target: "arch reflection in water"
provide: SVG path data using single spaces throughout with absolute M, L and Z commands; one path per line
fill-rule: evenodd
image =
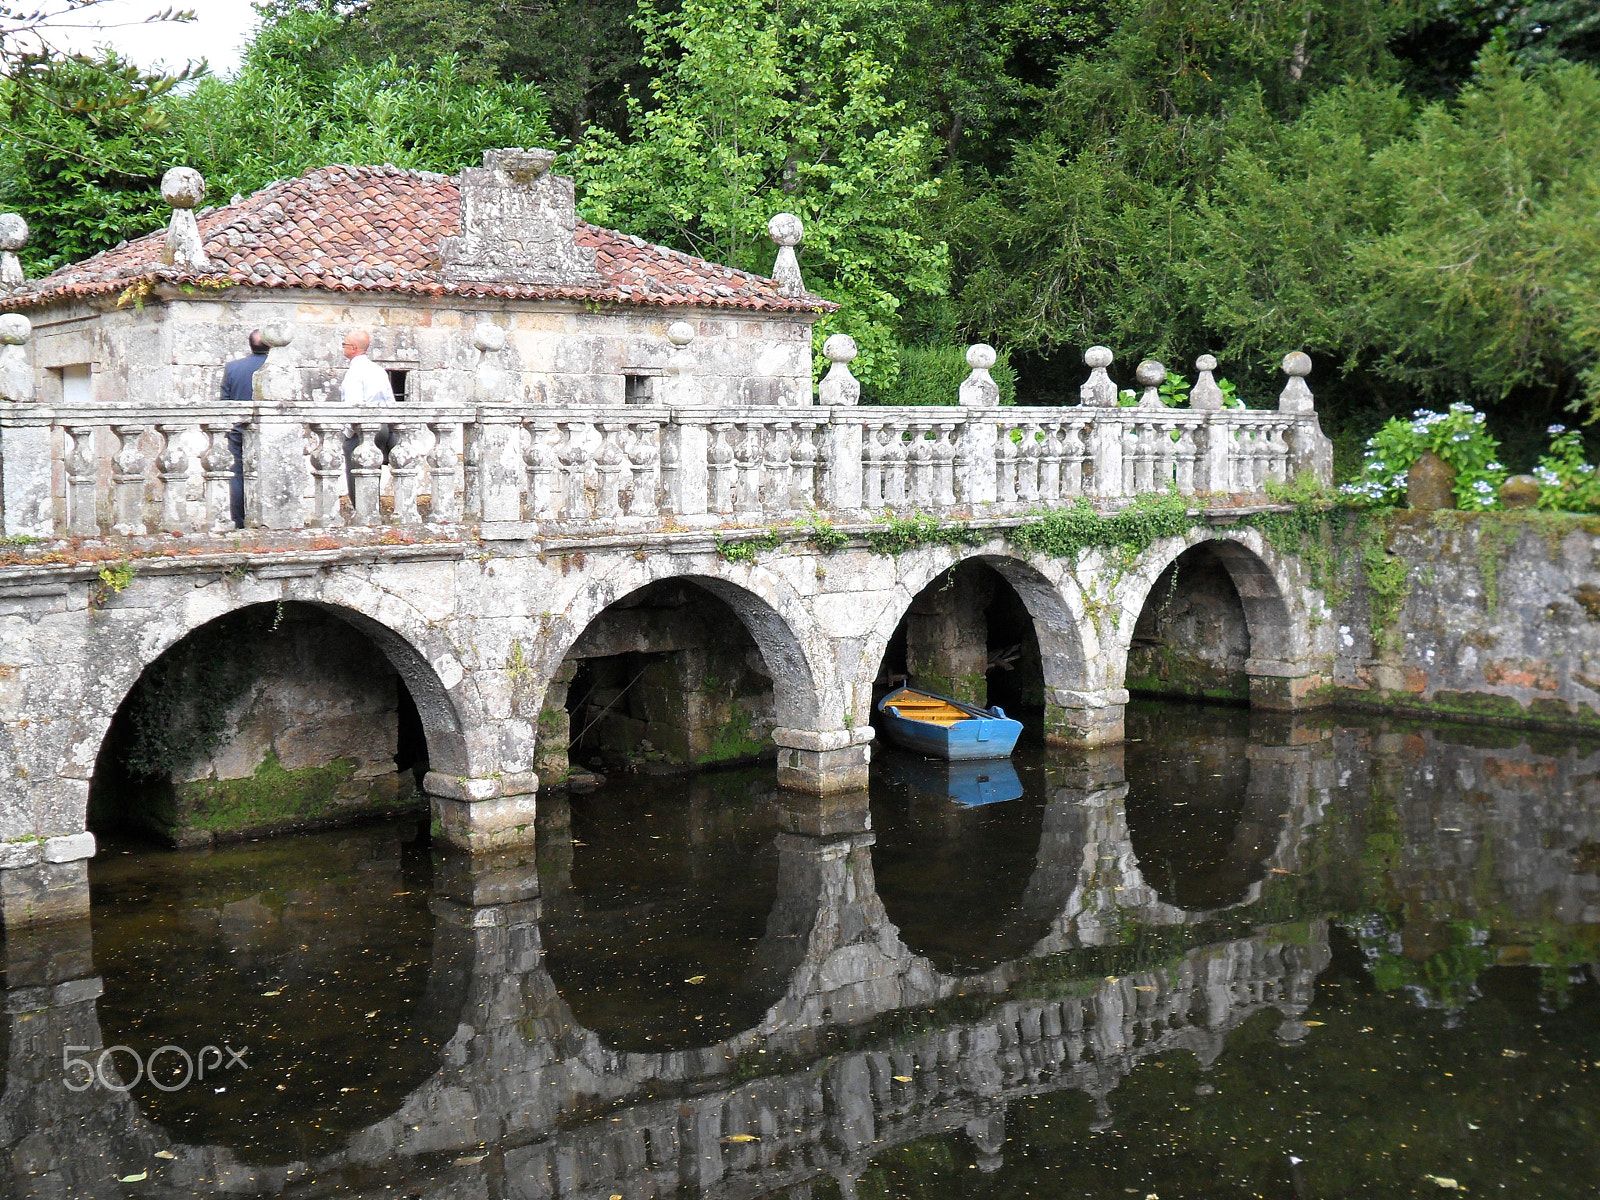
M 617 1050 L 656 1051 L 706 1044 L 755 1025 L 782 990 L 757 963 L 777 887 L 777 789 L 767 769 L 753 768 L 674 778 L 642 779 L 570 799 L 556 796 L 542 800 L 539 833 L 544 944 L 552 977 L 576 1020 Z

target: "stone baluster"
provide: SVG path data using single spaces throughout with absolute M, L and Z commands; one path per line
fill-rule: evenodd
M 1063 425 L 1062 421 L 1049 421 L 1042 424 L 1044 439 L 1040 445 L 1039 470 L 1039 500 L 1048 505 L 1060 498 Z
M 936 439 L 933 445 L 934 498 L 933 502 L 939 509 L 947 509 L 955 505 L 957 500 L 955 488 L 957 448 L 953 440 L 960 422 L 953 420 L 941 420 L 935 423 Z
M 768 510 L 768 516 L 783 516 L 792 511 L 791 482 L 792 422 L 778 421 L 773 423 L 768 437 L 764 467 L 765 473 L 764 508 Z
M 430 499 L 428 523 L 436 525 L 450 525 L 461 521 L 461 495 L 457 473 L 460 461 L 455 446 L 463 428 L 461 421 L 439 421 L 429 423 L 434 436 L 434 445 L 428 456 Z
M 1166 492 L 1176 484 L 1179 457 L 1179 442 L 1181 438 L 1181 424 L 1175 422 L 1159 424 L 1155 427 L 1155 452 L 1154 469 L 1155 491 Z
M 563 433 L 563 439 L 557 450 L 557 456 L 562 466 L 565 485 L 563 516 L 570 521 L 581 521 L 590 517 L 587 487 L 587 470 L 589 454 L 582 442 L 590 424 L 580 421 L 562 421 L 559 426 Z
M 416 422 L 397 422 L 392 425 L 394 440 L 389 453 L 392 481 L 393 521 L 396 525 L 409 526 L 421 523 L 418 501 L 420 472 L 423 456 L 420 443 L 423 425 Z
M 600 480 L 595 516 L 602 520 L 610 520 L 622 515 L 621 496 L 631 482 L 631 465 L 619 441 L 619 435 L 628 427 L 624 422 L 607 421 L 599 423 L 602 438 L 600 448 L 596 459 Z
M 556 517 L 560 509 L 560 485 L 562 464 L 549 437 L 556 428 L 554 421 L 534 419 L 525 427 L 527 440 L 523 451 L 529 484 L 529 517 L 534 520 L 549 520 Z
M 145 475 L 147 461 L 139 446 L 140 439 L 148 427 L 142 424 L 123 424 L 112 427 L 122 443 L 113 460 L 113 479 L 115 495 L 116 517 L 112 532 L 119 536 L 143 536 L 147 531 L 143 516 L 145 493 Z
M 1061 428 L 1061 481 L 1058 496 L 1062 498 L 1077 497 L 1085 492 L 1083 475 L 1085 454 L 1081 420 L 1069 420 L 1063 422 Z
M 229 437 L 233 429 L 233 422 L 208 421 L 202 426 L 209 443 L 200 460 L 203 473 L 204 528 L 215 534 L 233 531 L 235 526 L 232 516 L 231 494 L 233 474 L 233 458 Z
M 1273 453 L 1271 442 L 1273 427 L 1271 422 L 1258 418 L 1255 423 L 1255 434 L 1253 446 L 1254 462 L 1252 475 L 1257 493 L 1263 491 L 1269 478 Z
M 659 423 L 654 421 L 630 422 L 632 436 L 627 451 L 632 470 L 632 483 L 628 510 L 631 515 L 648 517 L 658 515 L 658 496 L 657 463 L 661 456 L 657 443 Z
M 68 527 L 72 534 L 85 537 L 97 537 L 100 531 L 98 511 L 98 458 L 94 446 L 95 427 L 91 425 L 71 425 L 69 431 L 72 441 L 72 451 L 66 461 L 69 500 Z
M 1136 465 L 1138 456 L 1138 423 L 1128 413 L 1120 427 L 1122 440 L 1121 490 L 1119 495 L 1132 496 L 1139 493 Z
M 1043 449 L 1040 440 L 1040 426 L 1038 421 L 1028 420 L 1022 424 L 1022 437 L 1018 445 L 1018 501 L 1028 504 L 1036 504 L 1040 494 L 1040 472 Z
M 863 457 L 866 428 L 861 420 L 849 418 L 843 420 L 830 419 L 827 425 L 819 427 L 819 450 L 821 507 L 840 513 L 858 512 L 864 505 Z
M 761 475 L 763 423 L 757 420 L 737 423 L 742 435 L 735 448 L 738 480 L 735 517 L 739 523 L 755 523 L 762 519 Z
M 791 451 L 790 508 L 799 512 L 804 512 L 815 507 L 819 507 L 817 481 L 818 450 L 815 437 L 819 422 L 812 420 L 795 421 L 795 434 Z
M 891 420 L 884 423 L 879 432 L 879 439 L 882 446 L 883 488 L 885 506 L 896 509 L 904 508 L 907 503 L 907 445 L 904 439 L 904 428 L 900 420 Z
M 1179 427 L 1180 435 L 1176 447 L 1174 476 L 1179 494 L 1192 495 L 1196 490 L 1196 463 L 1197 455 L 1196 434 L 1202 423 L 1197 420 L 1185 420 Z
M 712 440 L 708 450 L 710 506 L 713 512 L 723 515 L 731 515 L 734 511 L 736 472 L 734 464 L 735 456 L 729 438 L 734 426 L 731 422 L 718 422 L 710 424 Z
M 1232 491 L 1251 495 L 1256 489 L 1254 475 L 1255 457 L 1253 421 L 1246 418 L 1236 422 L 1233 452 Z
M 909 423 L 911 438 L 908 457 L 910 478 L 909 499 L 913 505 L 922 510 L 930 509 L 934 502 L 934 455 L 933 442 L 929 439 L 934 427 L 931 421 L 915 420 Z
M 674 422 L 663 426 L 660 456 L 662 487 L 667 513 L 673 515 L 684 514 L 687 509 L 682 463 L 684 436 L 684 424 Z M 704 507 L 704 490 L 702 487 L 700 498 L 700 512 Z M 703 427 L 698 431 L 703 435 Z
M 825 341 L 822 353 L 832 365 L 818 386 L 818 404 L 824 406 L 853 406 L 859 403 L 861 387 L 849 369 L 849 365 L 857 355 L 858 349 L 854 339 L 845 334 L 833 334 Z
M 1289 479 L 1289 461 L 1290 451 L 1285 435 L 1286 431 L 1284 425 L 1273 423 L 1268 428 L 1266 478 L 1281 484 Z
M 361 441 L 350 451 L 350 474 L 352 478 L 354 496 L 352 525 L 366 527 L 378 525 L 380 518 L 380 501 L 383 454 L 375 444 L 375 439 L 381 429 L 381 423 L 363 422 L 356 426 Z
M 864 510 L 875 511 L 882 508 L 884 503 L 883 488 L 883 471 L 884 447 L 879 438 L 880 431 L 876 424 L 868 423 L 865 427 L 861 445 L 862 479 L 862 497 L 861 506 Z
M 473 421 L 464 429 L 462 460 L 462 516 L 467 522 L 482 518 L 482 485 L 483 427 L 479 421 Z
M 309 523 L 318 528 L 337 528 L 346 525 L 341 512 L 341 499 L 346 495 L 346 469 L 344 445 L 343 422 L 314 422 L 311 427 L 317 438 L 317 444 L 311 455 L 311 467 L 314 483 L 313 515 Z
M 1138 425 L 1138 435 L 1135 456 L 1135 494 L 1143 495 L 1160 490 L 1162 486 L 1157 469 L 1160 452 L 1159 439 L 1165 434 L 1162 427 L 1150 421 L 1141 421 Z
M 1014 504 L 1017 498 L 1017 477 L 1018 449 L 1012 435 L 1013 431 L 1009 423 L 998 423 L 998 437 L 995 451 L 996 469 L 996 501 L 1001 504 Z

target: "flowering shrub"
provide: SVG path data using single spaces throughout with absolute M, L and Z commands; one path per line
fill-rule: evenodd
M 1356 480 L 1341 487 L 1341 493 L 1359 502 L 1374 505 L 1402 505 L 1405 501 L 1406 475 L 1412 465 L 1428 450 L 1437 454 L 1456 471 L 1454 489 L 1460 510 L 1482 510 L 1497 507 L 1499 487 L 1506 477 L 1506 469 L 1498 460 L 1498 443 L 1484 427 L 1484 415 L 1466 404 L 1456 403 L 1445 414 L 1420 408 L 1409 422 L 1393 417 L 1368 441 L 1363 470 Z
M 1585 458 L 1581 433 L 1561 425 L 1552 425 L 1548 430 L 1553 439 L 1549 450 L 1539 461 L 1533 472 L 1540 485 L 1539 507 L 1580 512 L 1600 512 L 1600 474 Z

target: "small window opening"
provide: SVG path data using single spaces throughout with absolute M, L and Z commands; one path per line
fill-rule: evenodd
M 407 401 L 407 380 L 409 372 L 406 370 L 388 369 L 387 373 L 396 402 L 403 402 Z
M 629 404 L 650 404 L 653 400 L 653 377 L 646 375 L 625 375 L 625 402 Z
M 61 404 L 66 405 L 89 405 L 92 400 L 92 365 L 87 363 L 62 366 L 58 371 L 61 382 Z

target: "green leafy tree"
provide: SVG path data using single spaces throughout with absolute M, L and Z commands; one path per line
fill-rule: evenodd
M 774 8 L 749 0 L 689 0 L 671 13 L 644 0 L 637 19 L 652 77 L 650 101 L 631 99 L 627 137 L 593 129 L 576 154 L 583 212 L 590 218 L 741 268 L 770 272 L 774 252 L 764 229 L 773 213 L 794 210 L 807 224 L 802 256 L 808 287 L 846 307 L 817 325 L 818 340 L 839 329 L 854 334 L 862 351 L 854 367 L 865 382 L 882 383 L 894 378 L 900 308 L 908 297 L 942 295 L 948 283 L 946 246 L 926 228 L 926 209 L 938 189 L 929 172 L 933 145 L 926 125 L 888 97 L 894 69 L 872 48 L 883 43 L 885 6 L 816 0 Z

